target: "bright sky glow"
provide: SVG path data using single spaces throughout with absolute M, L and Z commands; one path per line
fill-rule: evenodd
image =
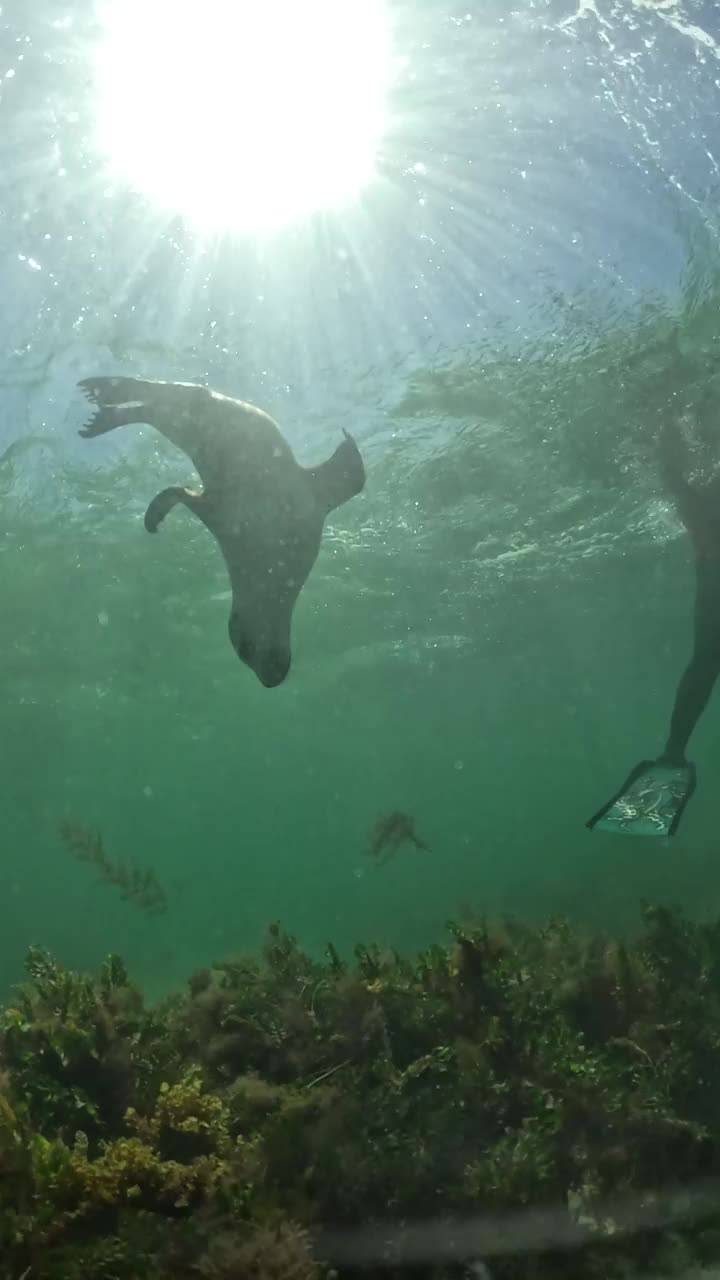
M 99 142 L 115 175 L 146 195 L 156 207 L 178 212 L 204 231 L 268 231 L 320 209 L 337 207 L 353 199 L 373 175 L 375 153 L 383 128 L 389 60 L 383 0 L 112 0 L 104 12 L 105 35 L 97 59 Z

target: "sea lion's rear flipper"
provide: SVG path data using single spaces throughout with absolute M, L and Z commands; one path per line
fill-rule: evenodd
M 181 486 L 171 486 L 158 493 L 149 505 L 145 514 L 144 521 L 146 530 L 151 533 L 157 532 L 160 524 L 176 504 L 183 503 L 195 514 L 200 514 L 200 505 L 204 496 L 202 492 L 194 491 Z
M 82 380 L 78 384 L 86 398 L 98 408 L 91 419 L 79 432 L 82 437 L 89 438 L 103 434 L 119 426 L 146 421 L 144 414 L 144 393 L 150 384 L 131 378 L 99 376 Z
M 585 825 L 590 829 L 597 829 L 619 834 L 653 836 L 673 836 L 676 831 L 686 806 L 696 786 L 696 769 L 690 761 L 676 763 L 662 758 L 641 761 L 631 772 L 621 788 Z
M 356 495 L 363 489 L 366 477 L 363 461 L 354 439 L 345 431 L 343 433 L 345 438 L 328 460 L 316 467 L 307 469 L 318 504 L 324 516 Z

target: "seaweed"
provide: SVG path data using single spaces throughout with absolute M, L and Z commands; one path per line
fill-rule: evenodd
M 152 869 L 141 868 L 135 864 L 111 859 L 106 852 L 102 834 L 96 829 L 64 820 L 60 824 L 60 834 L 65 846 L 77 860 L 90 864 L 99 872 L 99 883 L 110 885 L 119 890 L 122 899 L 131 903 L 151 916 L 163 915 L 168 909 L 167 895 Z
M 376 867 L 384 866 L 395 854 L 402 843 L 408 843 L 418 850 L 430 853 L 430 847 L 416 834 L 414 817 L 398 811 L 394 811 L 377 819 L 370 836 L 369 854 L 375 859 Z
M 0 1016 L 0 1279 L 97 1280 L 313 1280 L 412 1275 L 428 1280 L 477 1274 L 483 1255 L 495 1280 L 667 1273 L 720 1260 L 720 1098 L 715 1084 L 720 1052 L 720 922 L 699 925 L 664 907 L 646 907 L 637 938 L 587 937 L 562 918 L 533 928 L 515 922 L 450 924 L 450 939 L 411 958 L 368 944 L 356 947 L 354 963 L 342 961 L 331 943 L 320 960 L 305 953 L 292 936 L 273 924 L 259 954 L 234 956 L 193 974 L 184 993 L 148 1009 L 116 956 L 95 977 L 69 972 L 37 947 L 28 953 L 27 974 Z

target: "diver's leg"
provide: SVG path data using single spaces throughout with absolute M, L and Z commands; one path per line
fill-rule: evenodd
M 679 421 L 669 418 L 662 426 L 659 438 L 659 459 L 661 476 L 666 490 L 673 501 L 678 516 L 690 535 L 697 554 L 703 556 L 720 555 L 720 471 L 716 470 L 701 481 L 691 483 L 688 478 L 691 460 L 688 444 Z
M 670 733 L 662 757 L 669 763 L 680 765 L 686 763 L 685 752 L 691 736 L 709 700 L 720 669 L 720 653 L 711 665 L 706 661 L 701 661 L 694 655 L 684 673 L 678 686 L 671 721 Z
M 146 530 L 151 533 L 155 533 L 161 523 L 174 506 L 180 503 L 185 504 L 194 514 L 201 515 L 203 492 L 193 491 L 181 486 L 170 486 L 156 495 L 147 508 L 144 520 Z
M 689 459 L 688 446 L 678 419 L 667 417 L 661 427 L 658 442 L 660 473 L 665 488 L 674 503 L 678 516 L 688 531 L 692 534 L 695 521 L 694 492 L 687 478 Z
M 720 670 L 720 558 L 698 557 L 696 567 L 697 576 L 694 647 L 692 657 L 678 685 L 671 721 L 670 732 L 662 758 L 674 764 L 685 764 L 685 752 L 691 736 L 708 703 Z

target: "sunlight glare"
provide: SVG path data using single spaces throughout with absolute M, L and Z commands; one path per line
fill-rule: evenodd
M 204 231 L 267 231 L 321 209 L 335 208 L 354 198 L 373 175 L 375 155 L 383 128 L 389 57 L 383 0 L 224 0 L 112 0 L 103 13 L 104 37 L 97 53 L 97 138 L 115 175 L 145 195 L 157 207 L 178 212 Z

